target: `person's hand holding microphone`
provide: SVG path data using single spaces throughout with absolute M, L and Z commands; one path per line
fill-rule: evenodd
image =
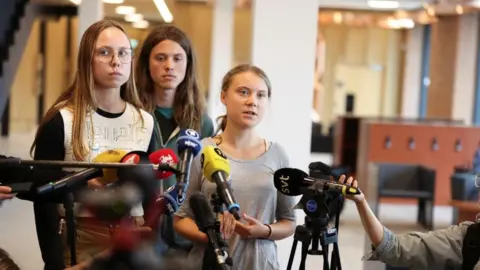
M 345 184 L 352 187 L 357 188 L 358 188 L 358 182 L 351 176 L 347 178 L 345 175 L 341 175 L 338 181 L 341 184 Z M 346 195 L 345 197 L 353 201 L 357 204 L 363 202 L 365 199 L 364 194 L 362 193 L 355 195 Z

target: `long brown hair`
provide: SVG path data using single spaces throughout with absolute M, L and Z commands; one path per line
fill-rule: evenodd
M 271 83 L 268 77 L 264 71 L 258 67 L 253 65 L 247 64 L 241 64 L 231 69 L 223 78 L 221 87 L 222 92 L 227 91 L 230 86 L 232 81 L 235 76 L 247 72 L 251 72 L 261 78 L 265 83 L 268 89 L 268 98 L 270 98 L 272 90 Z M 219 124 L 215 134 L 217 134 L 224 131 L 226 127 L 227 123 L 227 115 L 223 115 L 216 118 L 217 124 Z
M 111 27 L 115 27 L 127 34 L 120 24 L 111 20 L 101 20 L 91 25 L 85 32 L 82 37 L 79 47 L 77 59 L 77 69 L 73 83 L 66 89 L 49 109 L 41 121 L 39 126 L 33 143 L 30 150 L 31 156 L 37 143 L 38 135 L 45 124 L 52 119 L 55 114 L 61 109 L 65 107 L 69 108 L 73 114 L 72 138 L 72 144 L 74 156 L 78 160 L 83 160 L 84 156 L 88 154 L 88 150 L 84 143 L 84 125 L 88 112 L 97 109 L 97 102 L 95 98 L 94 90 L 95 84 L 93 76 L 92 63 L 95 53 L 97 39 L 102 31 Z M 135 106 L 141 117 L 140 109 L 142 105 L 136 89 L 133 71 L 133 60 L 131 66 L 131 74 L 127 82 L 121 86 L 120 94 L 123 99 Z
M 18 265 L 13 261 L 8 253 L 4 250 L 0 248 L 0 270 L 18 270 L 20 269 Z
M 173 105 L 173 115 L 174 119 L 180 128 L 192 128 L 200 132 L 202 116 L 205 109 L 205 99 L 201 93 L 197 78 L 197 66 L 195 52 L 189 39 L 183 31 L 176 27 L 170 24 L 165 24 L 153 29 L 149 34 L 142 45 L 136 65 L 137 85 L 142 103 L 149 112 L 153 113 L 156 107 L 156 95 L 153 81 L 150 75 L 149 62 L 151 51 L 156 45 L 165 40 L 170 40 L 179 44 L 186 53 L 187 59 L 187 66 L 184 80 L 179 84 L 176 90 Z

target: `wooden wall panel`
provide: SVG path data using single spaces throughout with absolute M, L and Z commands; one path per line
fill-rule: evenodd
M 367 170 L 365 167 L 370 162 L 412 163 L 425 165 L 436 170 L 436 174 L 435 205 L 448 205 L 451 199 L 450 186 L 450 177 L 454 170 L 454 166 L 468 162 L 471 163 L 475 151 L 480 139 L 480 128 L 455 126 L 388 123 L 364 123 L 360 145 L 366 144 L 367 148 L 359 152 L 358 160 L 359 160 L 358 166 L 362 166 L 361 172 L 357 177 L 359 181 L 368 180 Z M 408 147 L 408 141 L 409 137 L 414 137 L 416 144 L 416 148 L 410 151 Z M 384 148 L 384 143 L 386 136 L 391 136 L 392 145 L 390 149 Z M 433 138 L 437 138 L 439 149 L 435 151 L 431 148 Z M 456 142 L 459 138 L 462 143 L 462 149 L 459 153 L 455 149 Z M 401 202 L 398 200 L 385 200 L 391 202 Z

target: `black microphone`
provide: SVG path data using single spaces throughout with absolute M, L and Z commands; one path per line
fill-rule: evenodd
M 201 150 L 202 146 L 199 140 L 200 138 L 199 134 L 194 130 L 192 129 L 180 130 L 179 136 L 176 142 L 180 160 L 179 163 L 179 173 L 177 177 L 178 196 L 179 198 L 184 198 L 184 191 L 188 187 L 190 170 L 193 159 Z M 182 200 L 179 204 L 183 203 L 183 199 Z
M 98 177 L 103 177 L 103 170 L 96 168 L 92 168 L 90 169 L 86 169 L 72 175 L 70 175 L 59 180 L 54 182 L 50 182 L 41 186 L 37 188 L 37 194 L 44 194 L 56 190 L 63 188 L 67 188 L 72 186 L 80 182 L 89 180 Z
M 306 187 L 312 187 L 313 189 L 325 191 L 327 190 L 341 193 L 343 195 L 354 195 L 361 194 L 361 191 L 357 188 L 352 187 L 348 185 L 329 180 L 314 178 L 311 177 L 306 173 L 299 169 L 291 168 L 284 168 L 277 170 L 274 174 L 274 184 L 277 190 L 286 195 L 291 196 L 297 196 L 302 194 L 301 188 Z M 331 175 L 331 169 L 330 173 L 324 172 Z
M 228 265 L 231 265 L 231 260 L 229 257 L 222 239 L 220 232 L 217 232 L 215 223 L 215 219 L 214 214 L 205 195 L 197 192 L 190 196 L 189 200 L 189 204 L 194 216 L 197 225 L 200 231 L 206 234 L 209 241 L 208 246 L 212 249 L 217 265 L 222 269 L 228 270 Z M 216 267 L 209 266 L 214 269 Z M 208 253 L 208 250 L 204 251 Z

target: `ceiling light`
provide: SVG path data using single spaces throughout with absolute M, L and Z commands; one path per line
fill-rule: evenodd
M 335 12 L 333 15 L 333 20 L 336 24 L 340 24 L 342 21 L 343 17 L 341 13 L 339 12 Z
M 166 23 L 171 23 L 173 20 L 173 16 L 167 6 L 164 0 L 153 0 L 159 12 L 163 19 Z
M 115 12 L 120 15 L 134 14 L 136 11 L 135 7 L 131 6 L 118 6 L 115 8 Z
M 124 0 L 103 0 L 103 3 L 112 4 L 123 4 L 124 2 Z
M 124 21 L 131 22 L 137 22 L 143 20 L 143 15 L 141 14 L 127 14 L 124 19 L 126 20 Z
M 132 25 L 134 28 L 140 28 L 145 29 L 143 28 L 148 28 L 149 24 L 149 22 L 145 20 L 141 20 L 139 21 L 133 22 Z
M 368 2 L 368 6 L 372 8 L 379 9 L 395 9 L 399 7 L 399 2 L 395 1 L 387 1 L 373 0 L 369 0 Z
M 413 28 L 415 25 L 414 21 L 411 19 L 407 18 L 401 19 L 397 19 L 390 17 L 389 17 L 386 22 L 389 28 L 397 29 L 404 28 Z
M 81 4 L 81 0 L 71 0 L 69 1 L 76 5 L 80 5 Z
M 462 6 L 460 5 L 456 5 L 456 12 L 459 14 L 463 14 L 464 11 Z

